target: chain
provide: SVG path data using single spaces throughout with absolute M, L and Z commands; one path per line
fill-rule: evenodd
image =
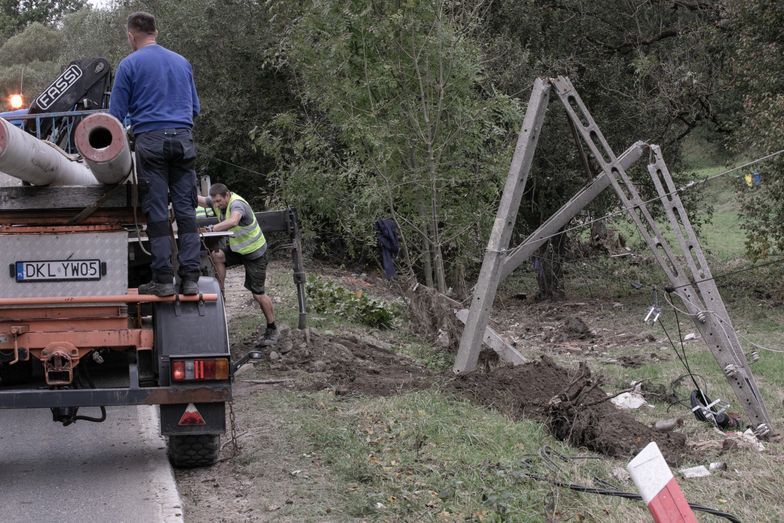
M 237 436 L 235 415 L 233 407 L 233 400 L 228 402 L 230 422 L 230 442 L 232 449 L 232 458 L 236 457 L 239 453 L 240 449 Z

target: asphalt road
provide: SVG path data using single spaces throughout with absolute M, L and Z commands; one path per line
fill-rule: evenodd
M 13 410 L 0 410 L 0 519 L 4 522 L 129 522 L 183 522 L 182 506 L 165 452 L 165 442 L 159 435 L 157 409 L 149 406 L 108 408 L 108 419 L 102 423 L 79 422 L 67 427 L 53 423 L 49 409 Z M 80 414 L 99 416 L 98 409 L 81 409 Z

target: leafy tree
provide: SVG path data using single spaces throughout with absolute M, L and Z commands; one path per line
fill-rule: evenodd
M 782 148 L 784 141 L 784 81 L 780 73 L 784 67 L 784 34 L 780 31 L 784 20 L 784 5 L 778 1 L 750 0 L 745 2 L 727 2 L 727 28 L 733 32 L 737 46 L 731 61 L 735 86 L 741 100 L 741 107 L 736 113 L 740 123 L 733 138 L 737 151 L 741 154 L 756 157 Z M 784 161 L 780 157 L 753 167 L 763 176 L 760 187 L 749 188 L 743 183 L 738 184 L 742 210 L 741 218 L 747 239 L 747 251 L 754 258 L 762 258 L 784 251 Z
M 42 91 L 59 73 L 59 66 L 57 61 L 53 61 L 51 57 L 56 57 L 63 42 L 62 35 L 56 30 L 35 22 L 27 27 L 24 31 L 8 39 L 0 48 L 0 93 L 9 94 L 21 93 L 26 101 L 30 101 Z
M 85 0 L 0 0 L 0 37 L 8 37 L 32 23 L 51 24 L 60 20 L 64 14 L 78 10 L 85 6 Z
M 425 281 L 446 292 L 449 282 L 460 286 L 466 263 L 476 264 L 493 218 L 486 210 L 498 199 L 499 173 L 503 173 L 521 111 L 511 98 L 496 93 L 485 80 L 480 49 L 468 33 L 452 22 L 445 1 L 421 1 L 380 3 L 367 0 L 310 1 L 284 41 L 286 64 L 294 73 L 294 83 L 303 105 L 300 111 L 279 116 L 255 135 L 260 148 L 276 157 L 280 196 L 309 212 L 303 213 L 320 232 L 332 229 L 356 250 L 373 245 L 372 220 L 391 215 L 401 227 L 406 269 L 424 275 Z
M 725 78 L 723 63 L 727 48 L 720 30 L 722 17 L 718 4 L 686 1 L 568 0 L 497 0 L 490 2 L 475 0 L 483 20 L 478 29 L 485 45 L 489 74 L 501 91 L 513 96 L 526 95 L 535 76 L 569 75 L 615 152 L 620 153 L 635 140 L 642 139 L 662 145 L 669 164 L 676 167 L 680 152 L 680 140 L 698 127 L 707 127 L 718 133 L 731 130 L 722 115 L 732 100 Z M 586 170 L 597 171 L 595 164 L 587 169 L 561 110 L 549 112 L 518 221 L 518 240 L 523 238 L 557 209 L 591 177 Z M 563 236 L 558 236 L 540 252 L 544 287 L 539 290 L 543 297 L 558 295 L 563 282 L 559 259 L 565 248 Z M 590 207 L 590 217 L 600 216 L 618 205 L 618 199 L 610 190 Z M 646 170 L 638 169 L 630 173 L 649 199 L 655 194 Z M 692 205 L 688 208 L 695 219 L 699 207 Z M 601 228 L 591 234 L 604 234 Z

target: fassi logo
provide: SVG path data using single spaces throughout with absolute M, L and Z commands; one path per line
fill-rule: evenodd
M 49 108 L 72 86 L 82 77 L 83 73 L 81 69 L 76 65 L 70 65 L 36 100 L 39 107 L 45 110 Z

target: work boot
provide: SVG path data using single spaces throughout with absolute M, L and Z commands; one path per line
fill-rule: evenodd
M 268 327 L 265 332 L 263 337 L 257 344 L 257 346 L 264 347 L 272 346 L 276 344 L 279 338 L 279 332 L 277 327 L 272 328 Z
M 181 281 L 181 293 L 184 295 L 195 295 L 199 294 L 198 281 L 186 279 Z
M 176 291 L 173 283 L 162 283 L 153 280 L 145 284 L 139 285 L 138 289 L 138 293 L 142 295 L 154 295 L 160 297 L 165 297 L 174 295 Z

